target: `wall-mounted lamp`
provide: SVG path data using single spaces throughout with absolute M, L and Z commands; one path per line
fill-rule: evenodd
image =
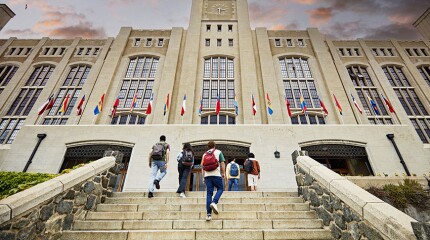
M 275 157 L 276 158 L 280 158 L 280 153 L 281 152 L 277 151 L 277 146 L 276 149 L 274 153 Z

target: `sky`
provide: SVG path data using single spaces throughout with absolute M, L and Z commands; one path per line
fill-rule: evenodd
M 16 14 L 9 22 L 0 33 L 0 39 L 15 37 L 22 39 L 34 39 L 45 37 L 59 39 L 79 37 L 88 38 L 98 38 L 115 37 L 122 26 L 132 27 L 136 29 L 170 29 L 174 27 L 182 27 L 187 28 L 191 9 L 192 0 L 3 0 Z M 406 40 L 422 38 L 411 24 L 430 6 L 430 0 L 248 0 L 250 15 L 251 27 L 265 27 L 270 30 L 304 30 L 309 27 L 316 27 L 324 34 L 334 39 L 346 40 L 359 38 L 370 39 L 397 39 Z

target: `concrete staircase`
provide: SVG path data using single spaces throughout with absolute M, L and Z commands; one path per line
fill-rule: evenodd
M 316 219 L 316 213 L 310 210 L 309 204 L 303 203 L 303 199 L 297 196 L 297 192 L 224 192 L 218 205 L 219 215 L 212 214 L 212 221 L 205 221 L 206 216 L 205 205 L 206 200 L 204 192 L 189 192 L 186 198 L 179 198 L 176 193 L 160 192 L 155 193 L 155 198 L 147 198 L 146 193 L 130 192 L 128 193 L 116 193 L 103 204 L 97 205 L 97 212 L 88 212 L 85 220 L 75 222 L 73 231 L 63 232 L 62 240 L 83 240 L 110 239 L 114 240 L 167 239 L 332 239 L 329 230 L 323 228 L 322 220 Z

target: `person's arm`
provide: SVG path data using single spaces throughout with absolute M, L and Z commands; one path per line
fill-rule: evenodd
M 221 162 L 221 172 L 222 178 L 225 178 L 226 177 L 225 170 L 225 162 L 223 162 L 225 161 Z
M 152 157 L 152 151 L 151 151 L 148 156 L 149 167 L 151 168 L 151 167 L 152 161 L 151 163 Z
M 231 164 L 228 164 L 226 168 L 226 177 L 228 181 L 231 177 L 230 174 L 230 172 Z
M 257 160 L 256 162 L 258 173 L 258 179 L 260 179 L 260 168 L 259 163 Z

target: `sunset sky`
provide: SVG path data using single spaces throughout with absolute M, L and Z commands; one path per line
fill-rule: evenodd
M 0 33 L 0 38 L 17 37 L 21 39 L 26 38 L 40 38 L 46 36 L 53 38 L 71 38 L 75 37 L 92 38 L 98 38 L 115 37 L 119 31 L 121 26 L 130 26 L 136 29 L 170 29 L 174 27 L 182 27 L 187 28 L 188 24 L 192 0 L 7 0 L 2 3 L 5 3 L 17 14 L 5 27 Z M 250 13 L 251 27 L 265 27 L 272 29 L 304 30 L 308 27 L 318 27 L 322 33 L 336 39 L 354 39 L 358 38 L 375 39 L 418 39 L 421 37 L 411 24 L 430 6 L 430 0 L 248 0 Z M 27 3 L 28 8 L 24 9 Z

